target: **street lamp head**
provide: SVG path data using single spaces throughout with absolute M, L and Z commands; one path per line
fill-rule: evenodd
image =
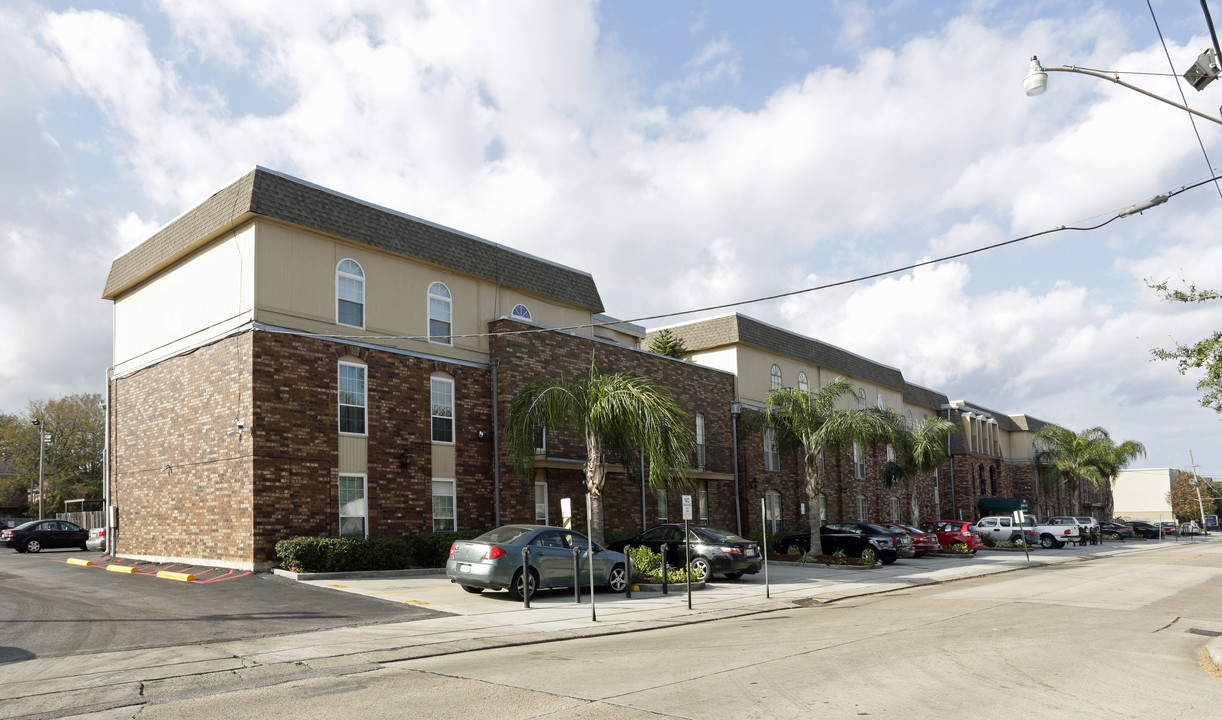
M 40 426 L 41 424 L 40 420 L 36 418 L 31 420 L 32 425 L 36 426 Z
M 1047 74 L 1038 60 L 1037 56 L 1032 55 L 1029 65 L 1029 71 L 1024 80 L 1024 87 L 1027 96 L 1036 96 L 1041 94 L 1046 90 L 1047 84 Z

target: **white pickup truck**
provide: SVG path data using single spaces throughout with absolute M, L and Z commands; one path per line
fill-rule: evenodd
M 1022 533 L 1011 516 L 990 516 L 979 519 L 975 524 L 982 536 L 986 534 L 992 535 L 998 542 L 1017 542 L 1023 535 L 1029 544 L 1037 544 L 1047 549 L 1063 547 L 1066 542 L 1079 543 L 1080 531 L 1078 523 L 1072 518 L 1054 518 L 1046 524 L 1040 524 L 1033 515 L 1025 515 Z

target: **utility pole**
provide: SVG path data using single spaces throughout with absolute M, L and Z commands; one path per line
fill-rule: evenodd
M 44 507 L 43 503 L 44 491 L 44 451 L 46 440 L 46 434 L 40 419 L 34 419 L 30 422 L 37 428 L 39 437 L 39 520 L 44 519 Z
M 1193 472 L 1193 476 L 1192 483 L 1196 490 L 1200 512 L 1201 524 L 1201 531 L 1204 532 L 1206 523 L 1200 488 L 1200 478 L 1197 472 L 1197 468 L 1191 449 L 1190 451 L 1190 461 Z

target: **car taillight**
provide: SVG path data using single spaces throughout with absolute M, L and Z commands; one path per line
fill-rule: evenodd
M 737 555 L 741 555 L 741 551 L 738 547 L 730 546 L 721 546 L 719 549 L 724 553 L 728 554 Z
M 489 560 L 493 560 L 506 555 L 506 551 L 498 546 L 492 545 L 486 553 L 483 559 Z
M 456 542 L 453 542 L 449 550 L 449 554 L 451 557 L 455 555 L 456 549 Z
M 1068 529 L 1066 529 L 1063 534 L 1065 535 L 1069 535 L 1070 534 L 1070 530 Z

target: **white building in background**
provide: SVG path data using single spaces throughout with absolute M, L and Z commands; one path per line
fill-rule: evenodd
M 1113 491 L 1115 516 L 1119 518 L 1150 521 L 1175 520 L 1168 498 L 1172 482 L 1177 479 L 1181 471 L 1173 468 L 1157 468 L 1153 469 L 1130 469 L 1122 470 L 1117 477 Z

